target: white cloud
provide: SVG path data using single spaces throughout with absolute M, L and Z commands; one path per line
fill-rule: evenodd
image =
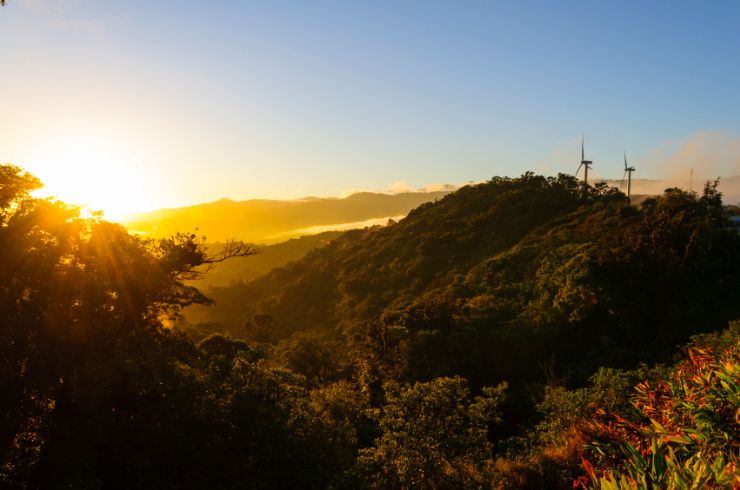
M 414 192 L 417 190 L 412 188 L 405 182 L 400 180 L 392 183 L 388 191 L 393 194 L 409 192 Z
M 632 193 L 637 194 L 661 194 L 666 188 L 674 187 L 701 192 L 705 182 L 720 178 L 719 190 L 723 193 L 724 202 L 730 204 L 740 203 L 740 137 L 716 131 L 700 131 L 684 140 L 667 142 L 660 145 L 643 157 L 637 158 L 633 164 L 638 168 L 633 177 Z M 657 171 L 658 179 L 640 179 L 640 170 L 651 167 Z M 620 181 L 608 181 L 614 185 L 618 185 Z

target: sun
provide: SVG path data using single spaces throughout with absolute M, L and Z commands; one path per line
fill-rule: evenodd
M 44 185 L 39 195 L 44 197 L 52 196 L 69 203 L 79 205 L 90 211 L 102 211 L 106 219 L 117 221 L 132 213 L 163 207 L 163 197 L 155 169 L 143 162 L 140 156 L 123 142 L 109 137 L 86 135 L 74 135 L 47 139 L 31 155 L 27 164 L 29 171 L 41 179 Z

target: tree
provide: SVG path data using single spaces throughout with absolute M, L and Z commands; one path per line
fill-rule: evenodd
M 34 481 L 37 487 L 49 482 L 71 482 L 87 471 L 79 465 L 93 455 L 102 459 L 107 439 L 99 431 L 106 427 L 113 432 L 140 409 L 139 402 L 149 396 L 180 397 L 187 398 L 182 371 L 173 366 L 191 364 L 196 358 L 193 343 L 164 328 L 162 319 L 186 306 L 210 301 L 202 293 L 182 281 L 200 275 L 203 268 L 233 256 L 245 256 L 256 252 L 252 247 L 234 241 L 221 254 L 210 256 L 194 235 L 180 235 L 164 240 L 149 240 L 130 235 L 122 226 L 96 218 L 82 219 L 78 209 L 57 201 L 32 198 L 29 193 L 40 186 L 39 180 L 11 165 L 0 165 L 0 278 L 0 419 L 0 454 L 4 454 L 0 480 Z M 169 410 L 169 404 L 161 404 L 156 407 Z
M 258 314 L 253 316 L 252 320 L 247 320 L 244 325 L 248 339 L 260 343 L 268 343 L 274 340 L 277 325 L 275 319 L 270 315 L 262 314 Z
M 412 386 L 389 384 L 386 388 L 386 404 L 377 415 L 381 432 L 373 447 L 361 450 L 357 459 L 358 470 L 367 480 L 371 488 L 469 488 L 487 485 L 487 466 L 490 462 L 492 446 L 488 440 L 488 426 L 500 422 L 499 405 L 503 400 L 507 385 L 503 383 L 495 387 L 484 388 L 480 396 L 472 397 L 463 378 L 438 378 L 426 383 L 417 383 Z

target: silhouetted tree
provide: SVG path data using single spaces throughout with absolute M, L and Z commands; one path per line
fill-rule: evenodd
M 244 327 L 248 339 L 261 343 L 268 343 L 274 340 L 277 325 L 275 320 L 271 315 L 261 314 L 256 314 L 252 319 L 245 322 Z

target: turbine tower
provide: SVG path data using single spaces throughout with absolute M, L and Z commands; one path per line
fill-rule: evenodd
M 591 161 L 585 160 L 584 144 L 585 136 L 582 139 L 582 158 L 579 166 L 575 175 L 577 177 L 578 173 L 582 166 L 584 169 L 584 183 L 588 185 L 588 172 L 593 162 Z
M 628 191 L 627 196 L 629 201 L 631 202 L 630 195 L 631 197 L 631 174 L 635 171 L 635 167 L 628 166 L 626 155 L 626 150 L 624 156 L 624 173 L 620 187 L 622 187 L 624 183 L 624 176 L 626 175 L 628 179 Z

